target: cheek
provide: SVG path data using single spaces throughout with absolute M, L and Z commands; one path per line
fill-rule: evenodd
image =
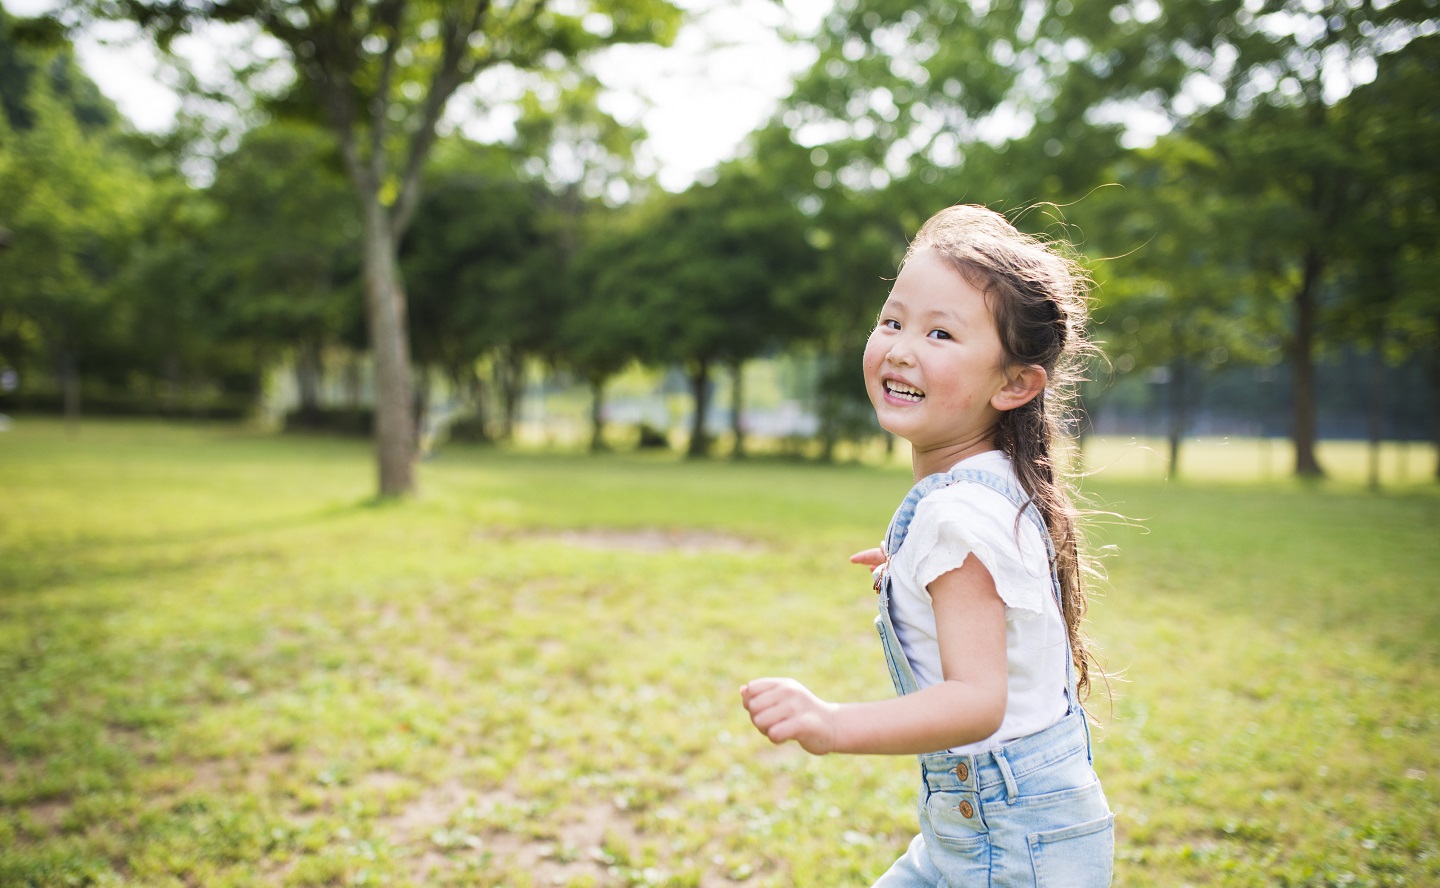
M 880 366 L 884 355 L 884 350 L 881 344 L 876 341 L 876 337 L 873 333 L 867 341 L 863 355 L 862 364 L 867 377 Z

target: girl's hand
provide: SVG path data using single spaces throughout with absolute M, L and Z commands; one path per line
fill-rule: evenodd
M 873 569 L 885 563 L 887 559 L 882 549 L 878 547 L 854 553 L 849 559 L 851 563 L 864 565 Z
M 823 755 L 836 750 L 836 706 L 819 699 L 799 682 L 786 678 L 762 678 L 751 681 L 741 688 L 742 702 L 756 728 L 776 745 L 794 739 L 810 754 Z

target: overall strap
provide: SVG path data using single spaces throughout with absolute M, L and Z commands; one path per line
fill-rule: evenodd
M 887 559 L 891 559 L 903 544 L 920 501 L 932 491 L 963 481 L 977 482 L 994 490 L 1007 498 L 1019 512 L 1035 524 L 1045 544 L 1051 577 L 1051 591 L 1063 624 L 1065 620 L 1065 610 L 1056 565 L 1056 554 L 1050 533 L 1033 499 L 1018 483 L 993 472 L 974 469 L 961 469 L 945 473 L 936 473 L 922 479 L 913 486 L 897 510 L 888 529 L 884 547 Z M 1077 678 L 1067 629 L 1066 634 L 1066 693 L 1070 708 L 1075 708 L 1078 699 Z M 888 595 L 883 595 L 884 605 L 888 607 Z
M 894 515 L 888 529 L 884 547 L 887 558 L 892 557 L 903 543 L 917 508 L 922 498 L 937 489 L 950 485 L 961 479 L 952 477 L 955 473 L 936 473 L 921 479 L 909 491 Z
M 902 502 L 890 523 L 884 547 L 887 557 L 893 557 L 903 543 L 920 501 L 934 490 L 962 481 L 973 481 L 989 487 L 1009 499 L 1018 511 L 1035 523 L 1045 543 L 1049 560 L 1053 563 L 1055 555 L 1052 539 L 1042 517 L 1031 498 L 1020 485 L 993 472 L 973 469 L 963 469 L 945 473 L 933 474 L 922 479 L 914 485 Z

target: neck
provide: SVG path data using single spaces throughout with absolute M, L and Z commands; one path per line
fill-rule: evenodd
M 933 474 L 945 472 L 963 459 L 996 449 L 992 438 L 988 434 L 972 440 L 959 442 L 951 442 L 937 447 L 926 449 L 912 448 L 912 474 L 916 481 Z

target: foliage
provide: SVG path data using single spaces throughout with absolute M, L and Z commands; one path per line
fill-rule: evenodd
M 30 126 L 16 131 L 0 119 L 0 198 L 11 245 L 0 256 L 0 317 L 9 329 L 7 339 L 20 352 L 12 358 L 22 367 L 38 359 L 50 362 L 66 391 L 67 414 L 79 411 L 79 366 L 86 360 L 126 346 L 116 339 L 113 285 L 145 199 L 146 184 L 130 157 L 116 150 L 108 132 L 84 130 L 70 108 L 57 99 L 46 80 L 36 78 L 29 96 Z
M 902 467 L 684 461 L 657 455 L 592 458 L 455 447 L 422 467 L 425 495 L 401 508 L 373 505 L 364 443 L 257 436 L 232 426 L 94 423 L 72 440 L 53 422 L 22 420 L 0 438 L 0 721 L 0 882 L 8 884 L 255 885 L 747 884 L 756 886 L 868 884 L 901 852 L 914 829 L 912 758 L 816 758 L 766 744 L 745 719 L 735 688 L 761 673 L 802 676 L 832 699 L 876 698 L 891 693 L 871 625 L 874 595 L 846 555 L 874 540 L 908 483 Z M 1146 525 L 1097 527 L 1099 541 L 1120 546 L 1090 628 L 1116 677 L 1113 708 L 1097 696 L 1096 762 L 1119 825 L 1117 885 L 1398 885 L 1436 882 L 1440 603 L 1428 591 L 1436 569 L 1434 488 L 1375 497 L 1349 481 L 1320 487 L 1237 478 L 1234 458 L 1217 457 L 1190 476 L 1216 469 L 1228 480 L 1163 484 L 1107 473 L 1088 479 L 1088 491 Z
M 473 410 L 482 410 L 477 371 L 487 361 L 497 370 L 494 381 L 506 408 L 503 419 L 508 432 L 517 393 L 508 389 L 519 382 L 506 376 L 507 369 L 522 367 L 527 357 L 554 358 L 558 344 L 554 321 L 569 294 L 569 274 L 547 188 L 519 176 L 513 152 L 501 147 L 487 147 L 457 139 L 441 146 L 415 223 L 402 245 L 401 258 L 410 290 L 410 318 L 417 362 L 442 369 Z
M 362 324 L 356 256 L 360 232 L 358 214 L 340 171 L 333 138 L 313 126 L 281 121 L 251 130 L 234 152 L 219 160 L 213 184 L 205 191 L 217 214 L 200 248 L 209 256 L 202 281 L 224 330 L 274 348 L 304 343 L 327 344 L 341 342 Z
M 1343 293 L 1329 321 L 1341 341 L 1366 341 L 1385 350 L 1390 359 L 1440 342 L 1440 290 L 1434 286 L 1440 252 L 1440 213 L 1436 213 L 1440 174 L 1432 160 L 1440 150 L 1440 92 L 1433 87 L 1440 81 L 1440 36 L 1432 35 L 1411 40 L 1404 48 L 1382 59 L 1373 82 L 1360 86 L 1337 108 L 1371 194 L 1348 225 L 1348 236 L 1341 252 L 1349 267 Z
M 1254 20 L 1252 52 L 1238 54 L 1220 83 L 1227 88 L 1212 108 L 1198 116 L 1189 131 L 1220 157 L 1221 183 L 1248 212 L 1262 292 L 1285 305 L 1290 318 L 1284 343 L 1294 377 L 1294 436 L 1299 474 L 1318 475 L 1323 471 L 1314 454 L 1317 393 L 1314 382 L 1314 351 L 1328 340 L 1323 307 L 1327 287 L 1357 259 L 1357 245 L 1373 244 L 1376 233 L 1396 246 L 1407 238 L 1405 232 L 1369 221 L 1384 211 L 1385 173 L 1359 137 L 1373 109 L 1359 96 L 1347 94 L 1366 66 L 1385 70 L 1412 41 L 1434 42 L 1422 34 L 1436 25 L 1432 4 L 1369 5 L 1280 3 Z
M 242 413 L 254 409 L 260 387 L 255 342 L 241 337 L 233 314 L 242 307 L 218 296 L 208 285 L 241 244 L 216 238 L 217 218 L 228 209 L 169 173 L 153 180 L 134 238 L 115 281 L 116 314 L 127 343 L 136 351 L 127 361 L 128 387 L 136 394 L 158 387 L 150 399 L 169 415 L 186 408 L 202 416 L 215 402 L 214 389 L 244 407 Z
M 325 121 L 335 136 L 344 169 L 360 205 L 366 313 L 376 380 L 376 441 L 381 495 L 396 496 L 412 493 L 416 449 L 411 358 L 405 294 L 398 267 L 398 245 L 418 206 L 424 165 L 434 145 L 443 113 L 455 93 L 487 69 L 505 65 L 521 72 L 571 64 L 592 50 L 617 43 L 670 41 L 680 14 L 667 0 L 599 0 L 564 10 L 537 3 L 473 0 L 445 3 L 394 0 L 326 5 L 295 4 L 278 0 L 234 0 L 202 5 L 134 0 L 111 3 L 80 0 L 71 6 L 72 20 L 119 19 L 139 24 L 163 49 L 199 21 L 246 25 L 262 30 L 283 45 L 293 77 L 279 92 L 280 104 Z
M 592 304 L 588 317 L 614 311 L 617 321 L 636 324 L 631 338 L 640 340 L 646 360 L 687 366 L 695 401 L 689 453 L 699 457 L 708 451 L 704 424 L 711 370 L 721 362 L 736 364 L 781 346 L 813 321 L 795 304 L 793 293 L 807 273 L 810 250 L 805 240 L 805 221 L 796 208 L 768 186 L 755 169 L 737 163 L 722 170 L 715 184 L 698 184 L 681 195 L 659 195 L 634 214 L 627 225 L 597 240 L 587 258 Z
M 793 270 L 794 279 L 785 292 L 788 310 L 802 320 L 794 329 L 796 346 L 814 353 L 819 367 L 812 404 L 820 422 L 823 459 L 829 460 L 840 440 L 858 441 L 874 436 L 879 430 L 858 375 L 864 344 L 908 238 L 925 218 L 904 193 L 901 182 L 886 190 L 850 187 L 836 180 L 831 170 L 833 161 L 827 146 L 808 148 L 798 142 L 796 134 L 777 120 L 750 137 L 750 151 L 756 170 L 775 200 L 783 200 L 799 210 L 809 255 Z
M 1314 350 L 1330 341 L 1317 316 L 1322 291 L 1346 275 L 1352 305 L 1366 299 L 1352 282 L 1385 251 L 1422 257 L 1431 251 L 1403 247 L 1433 227 L 1436 186 L 1403 158 L 1434 141 L 1425 128 L 1433 115 L 1422 97 L 1437 95 L 1435 66 L 1424 61 L 1438 22 L 1431 3 L 1375 4 L 1172 0 L 1141 5 L 1065 0 L 1019 4 L 969 4 L 937 0 L 858 0 L 837 5 L 815 41 L 820 56 L 796 84 L 782 119 L 796 144 L 811 149 L 817 208 L 866 192 L 881 198 L 891 217 L 926 216 L 945 203 L 973 200 L 1012 211 L 1021 226 L 1043 225 L 1045 214 L 1025 211 L 1040 201 L 1078 204 L 1076 217 L 1101 221 L 1093 245 L 1134 240 L 1105 256 L 1136 255 L 1105 273 L 1117 303 L 1140 291 L 1163 323 L 1149 328 L 1188 339 L 1150 348 L 1149 362 L 1191 362 L 1208 333 L 1207 354 L 1243 354 L 1273 335 L 1283 340 L 1295 375 L 1297 470 L 1319 472 L 1314 459 Z M 1126 182 L 1126 200 L 1086 197 L 1099 184 Z M 1405 178 L 1403 199 L 1388 181 L 1389 163 L 1418 175 Z M 1345 94 L 1378 69 L 1376 85 L 1346 101 Z M 1385 88 L 1397 63 L 1408 75 L 1403 88 Z M 1146 155 L 1147 131 L 1173 134 Z M 1289 328 L 1264 329 L 1286 316 Z M 1399 105 L 1412 115 L 1380 112 Z
M 1384 360 L 1431 367 L 1431 412 L 1440 417 L 1440 313 L 1436 301 L 1440 66 L 1434 2 L 1046 0 L 1015 4 L 920 0 L 847 0 L 830 11 L 814 41 L 816 57 L 774 119 L 751 136 L 745 154 L 682 195 L 664 194 L 636 171 L 643 132 L 613 117 L 585 55 L 617 42 L 669 42 L 681 14 L 664 0 L 608 0 L 576 5 L 392 2 L 303 5 L 244 0 L 207 4 L 85 1 L 43 21 L 4 19 L 0 55 L 7 165 L 32 128 L 27 93 L 71 111 L 73 133 L 52 137 L 88 149 L 39 150 L 21 179 L 54 178 L 66 201 L 111 201 L 116 223 L 69 233 L 55 212 L 46 221 L 95 280 L 77 289 L 60 257 L 0 260 L 35 297 L 0 293 L 0 348 L 10 364 L 55 364 L 61 316 L 84 347 L 86 379 L 139 388 L 254 390 L 265 365 L 290 352 L 311 385 L 324 348 L 361 343 L 360 289 L 369 331 L 387 445 L 409 472 L 413 438 L 396 431 L 429 398 L 406 396 L 412 365 L 426 383 L 437 367 L 480 414 L 492 392 L 503 426 L 516 415 L 525 369 L 541 365 L 583 377 L 593 392 L 597 442 L 606 381 L 633 362 L 687 369 L 695 402 L 691 447 L 705 451 L 704 419 L 716 368 L 787 350 L 813 360 L 822 451 L 877 433 L 856 377 L 860 347 L 906 239 L 940 205 L 963 200 L 996 205 L 1027 230 L 1078 238 L 1100 281 L 1096 332 L 1121 374 L 1158 371 L 1176 380 L 1172 450 L 1187 432 L 1183 410 L 1222 365 L 1253 362 L 1266 374 L 1282 355 L 1292 373 L 1297 469 L 1311 473 L 1320 390 L 1315 361 L 1358 346 Z M 108 128 L 114 112 L 75 68 L 55 21 L 80 26 L 99 17 L 130 18 L 165 44 L 203 20 L 239 23 L 277 39 L 290 55 L 261 40 L 234 59 L 253 133 L 219 159 L 214 186 L 185 185 L 185 127 L 145 150 Z M 435 128 L 452 95 L 491 112 L 505 105 L 516 125 L 504 144 L 484 146 Z M 120 163 L 89 181 L 98 152 L 119 145 Z
M 1281 358 L 1273 346 L 1284 330 L 1284 320 L 1272 301 L 1266 300 L 1251 260 L 1254 244 L 1250 207 L 1216 185 L 1219 163 L 1212 150 L 1182 134 L 1161 138 L 1153 148 L 1132 152 L 1112 167 L 1117 183 L 1092 195 L 1078 211 L 1072 231 L 1083 232 L 1085 250 L 1107 258 L 1094 264 L 1098 298 L 1091 317 L 1112 371 L 1118 374 L 1141 373 L 1164 383 L 1169 400 L 1170 476 L 1178 473 L 1181 442 L 1207 374 L 1233 360 L 1269 367 Z
M 48 94 L 69 109 L 82 128 L 89 130 L 113 128 L 120 118 L 114 106 L 90 79 L 82 73 L 74 57 L 73 48 L 58 30 L 46 26 L 45 20 L 15 18 L 0 7 L 0 109 L 10 129 L 21 131 L 31 128 L 35 121 L 29 98 L 32 89 L 46 89 Z
M 938 0 L 863 0 L 836 5 L 816 41 L 820 57 L 797 83 L 785 120 L 801 144 L 826 148 L 827 179 L 852 190 L 883 187 L 894 179 L 912 179 L 940 193 L 939 201 L 955 202 L 963 197 L 1014 208 L 1039 200 L 1062 201 L 1084 195 L 1122 149 L 1123 121 L 1136 111 L 1183 120 L 1192 108 L 1191 78 L 1238 46 L 1248 50 L 1253 40 L 1236 22 L 1251 15 L 1238 0 L 1120 5 L 1104 0 L 1058 0 L 1018 4 L 975 4 Z

